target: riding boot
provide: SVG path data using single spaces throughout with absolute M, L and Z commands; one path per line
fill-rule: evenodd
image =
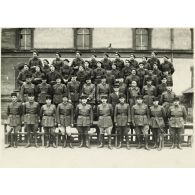
M 31 146 L 30 141 L 30 137 L 31 137 L 30 133 L 28 134 L 27 135 L 27 143 L 25 147 L 27 148 Z
M 171 141 L 172 139 L 172 144 L 170 148 L 170 149 L 174 149 L 175 147 L 175 136 L 172 136 Z
M 35 133 L 34 137 L 35 135 L 35 147 L 38 148 L 39 146 L 37 140 L 37 134 Z
M 122 136 L 120 131 L 119 133 L 118 139 L 119 143 L 119 146 L 118 144 L 117 149 L 120 149 L 122 146 Z
M 138 145 L 136 148 L 137 149 L 141 149 L 142 145 L 141 147 L 141 142 L 140 135 L 137 135 L 137 139 Z
M 180 135 L 178 135 L 178 144 L 177 148 L 181 150 L 182 150 L 181 141 L 182 139 Z
M 154 146 L 151 148 L 153 149 L 157 148 L 157 138 L 156 131 L 153 136 L 154 140 Z
M 62 147 L 65 148 L 67 144 L 68 136 L 67 135 L 63 135 L 62 142 L 63 146 L 62 144 Z
M 99 143 L 98 148 L 103 148 L 104 146 L 104 134 L 101 134 L 99 139 L 100 145 Z
M 160 151 L 162 150 L 163 144 L 163 140 L 162 135 L 160 135 L 159 140 L 159 144 L 157 150 Z
M 57 138 L 55 134 L 53 135 L 52 136 L 52 146 L 55 148 L 57 148 L 56 144 L 56 140 Z
M 73 138 L 71 135 L 69 136 L 67 136 L 67 140 L 69 141 L 69 146 L 70 148 L 74 148 L 72 144 Z
M 112 149 L 112 143 L 111 145 L 112 138 L 111 140 L 111 135 L 109 135 L 108 140 L 108 148 L 111 149 Z
M 15 132 L 13 136 L 14 136 L 13 142 L 14 140 L 13 144 L 13 147 L 16 148 L 17 148 L 17 134 Z
M 90 136 L 87 134 L 85 134 L 86 146 L 88 148 L 90 148 Z
M 84 145 L 84 138 L 83 134 L 80 134 L 79 138 L 80 136 L 80 143 L 79 148 L 83 147 Z
M 45 139 L 46 137 L 46 146 L 44 147 L 48 148 L 50 144 L 50 138 L 49 134 L 46 134 Z
M 150 150 L 148 144 L 148 136 L 147 135 L 144 137 L 145 141 L 145 148 L 146 150 Z
M 128 135 L 127 137 L 126 135 L 126 147 L 129 151 L 130 150 L 129 139 Z

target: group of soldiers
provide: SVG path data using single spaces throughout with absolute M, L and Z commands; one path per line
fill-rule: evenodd
M 172 76 L 175 70 L 173 65 L 167 56 L 163 56 L 163 61 L 161 64 L 154 51 L 149 59 L 145 56 L 142 58 L 142 62 L 138 63 L 134 54 L 130 54 L 130 59 L 122 60 L 118 52 L 115 53 L 115 58 L 113 62 L 105 52 L 103 58 L 100 62 L 94 52 L 90 60 L 83 60 L 81 52 L 77 51 L 76 56 L 70 65 L 68 59 L 62 60 L 59 52 L 56 53 L 56 57 L 50 65 L 48 60 L 44 58 L 43 62 L 39 59 L 37 51 L 33 51 L 33 55 L 28 64 L 24 64 L 21 68 L 17 80 L 21 94 L 11 93 L 12 100 L 7 109 L 8 120 L 7 123 L 9 127 L 8 134 L 13 134 L 13 143 L 8 144 L 17 147 L 18 133 L 24 123 L 27 134 L 27 143 L 26 148 L 30 146 L 33 138 L 36 147 L 39 147 L 37 140 L 37 134 L 40 123 L 43 128 L 46 141 L 46 147 L 52 146 L 56 148 L 56 135 L 61 134 L 63 148 L 68 144 L 72 148 L 73 137 L 72 134 L 72 127 L 76 126 L 78 132 L 80 144 L 79 147 L 85 147 L 90 148 L 90 137 L 89 132 L 95 120 L 97 120 L 97 130 L 99 143 L 98 148 L 104 147 L 105 141 L 105 133 L 108 137 L 108 147 L 112 150 L 112 133 L 117 134 L 118 139 L 117 148 L 121 148 L 125 136 L 126 148 L 130 149 L 129 135 L 130 130 L 136 132 L 137 149 L 141 148 L 144 140 L 145 149 L 149 151 L 149 130 L 151 130 L 153 136 L 154 144 L 153 148 L 157 148 L 161 151 L 163 144 L 163 135 L 169 131 L 171 136 L 172 148 L 176 146 L 181 149 L 182 134 L 184 131 L 184 125 L 187 115 L 185 107 L 179 103 L 179 99 L 172 90 L 173 82 Z

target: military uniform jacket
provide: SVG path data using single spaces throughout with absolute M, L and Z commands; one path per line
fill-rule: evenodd
M 77 58 L 73 59 L 71 66 L 73 70 L 74 74 L 76 74 L 77 70 L 78 72 L 79 66 L 83 66 L 84 68 L 84 60 L 81 58 Z
M 106 95 L 109 96 L 110 92 L 110 86 L 109 85 L 105 83 L 105 84 L 100 83 L 100 84 L 97 85 L 97 100 L 101 100 L 100 99 L 102 95 Z
M 21 86 L 26 80 L 26 76 L 27 74 L 31 74 L 31 72 L 30 71 L 26 71 L 22 70 L 23 71 L 19 72 L 19 74 L 17 78 L 17 83 Z
M 124 103 L 124 104 L 123 104 L 120 103 L 116 105 L 114 113 L 114 122 L 117 123 L 117 126 L 126 126 L 128 125 L 126 124 L 131 122 L 130 108 L 129 104 Z
M 147 82 L 146 82 L 148 77 L 151 77 L 152 83 L 152 85 L 157 86 L 159 83 L 159 77 L 161 77 L 153 74 L 148 74 L 144 76 L 143 85 L 143 86 L 147 84 Z
M 50 71 L 50 66 L 48 65 L 44 65 L 42 68 L 42 72 L 45 73 L 46 76 Z
M 147 73 L 147 71 L 143 68 L 138 68 L 137 73 L 137 74 L 140 78 L 141 81 L 140 84 L 143 84 L 144 77 Z
M 97 60 L 96 59 L 92 59 L 90 62 L 90 63 L 89 67 L 94 70 L 95 69 L 97 68 Z
M 61 75 L 56 71 L 51 72 L 51 71 L 46 75 L 47 77 L 47 82 L 51 85 L 57 84 L 56 83 L 56 78 L 59 77 L 62 79 L 63 79 Z
M 66 127 L 71 125 L 71 123 L 72 125 L 74 121 L 73 120 L 74 115 L 73 110 L 73 105 L 70 103 L 69 102 L 65 103 L 64 104 L 63 102 L 59 104 L 57 108 L 57 114 L 56 112 L 57 122 L 58 124 L 62 124 L 61 125 Z
M 31 69 L 34 73 L 35 71 L 35 67 L 37 66 L 41 67 L 39 68 L 42 69 L 42 61 L 38 58 L 31 58 L 29 61 L 29 65 L 30 71 Z
M 146 61 L 142 61 L 142 62 L 144 65 L 144 69 L 147 70 L 151 69 L 151 65 Z
M 126 95 L 127 95 L 127 87 L 126 83 L 120 82 L 119 83 L 119 93 Z
M 173 128 L 183 128 L 184 126 L 184 122 L 186 119 L 187 115 L 186 108 L 182 105 L 176 106 L 175 105 L 171 106 L 168 110 L 167 115 L 169 119 L 169 126 Z
M 100 128 L 106 128 L 111 127 L 113 126 L 112 119 L 113 113 L 113 109 L 111 105 L 109 104 L 104 104 L 106 105 L 101 104 L 99 105 L 98 106 L 97 111 L 97 115 L 99 119 L 98 122 L 99 129 Z
M 64 79 L 69 80 L 71 77 L 72 72 L 72 68 L 70 66 L 66 65 L 64 65 L 64 66 L 60 68 L 60 73 L 63 78 Z
M 130 104 L 130 98 L 133 102 L 134 105 L 136 101 L 136 98 L 139 94 L 140 96 L 140 88 L 138 87 L 129 87 L 127 93 L 127 99 Z
M 101 82 L 101 77 L 106 74 L 105 70 L 102 68 L 96 68 L 93 73 L 94 79 L 95 79 L 95 83 L 98 84 Z
M 166 91 L 167 84 L 165 83 L 161 83 L 161 84 L 157 86 L 157 94 L 160 98 L 162 94 L 162 93 Z
M 53 87 L 52 92 L 53 90 L 53 102 L 54 104 L 58 104 L 62 102 L 63 95 L 66 95 L 68 98 L 68 92 L 67 88 L 65 84 L 55 84 Z
M 106 60 L 105 58 L 101 60 L 103 68 L 106 70 L 111 70 L 112 68 L 112 61 L 111 60 L 107 58 Z
M 79 101 L 80 91 L 80 82 L 78 81 L 75 82 L 71 81 L 69 83 L 68 81 L 67 87 L 68 91 L 69 99 L 74 102 L 78 102 Z
M 137 104 L 132 107 L 132 122 L 135 123 L 135 126 L 144 126 L 149 124 L 149 111 L 147 105 L 143 103 L 144 104 Z
M 175 97 L 176 96 L 174 92 L 171 91 L 171 92 L 166 91 L 162 93 L 160 101 L 161 104 L 166 107 L 172 105 L 173 101 Z
M 44 104 L 46 103 L 46 97 L 47 95 L 51 95 L 52 93 L 51 85 L 46 83 L 40 83 L 42 84 L 38 84 L 37 87 L 38 101 L 39 103 Z
M 32 83 L 36 85 L 41 83 L 42 81 L 42 76 L 45 74 L 41 72 L 41 71 L 39 72 L 35 72 L 32 76 Z
M 76 113 L 77 122 L 77 126 L 84 126 L 82 127 L 90 126 L 93 122 L 93 113 L 91 105 L 87 104 L 83 104 L 82 103 L 78 104 L 76 108 L 76 112 L 75 115 Z
M 126 78 L 125 82 L 127 85 L 128 87 L 129 85 L 132 81 L 136 81 L 138 86 L 140 85 L 140 79 L 138 75 L 131 75 L 127 77 Z
M 77 73 L 77 80 L 81 83 L 83 84 L 86 80 L 87 73 L 84 71 L 80 71 L 80 69 Z
M 25 82 L 21 87 L 21 97 L 23 102 L 28 101 L 28 94 L 31 93 L 35 95 L 35 85 L 34 84 Z
M 158 127 L 162 128 L 165 127 L 164 118 L 165 120 L 166 114 L 163 106 L 160 105 L 156 106 L 152 105 L 154 106 L 151 106 L 149 110 L 150 112 L 150 124 L 151 128 L 160 128 Z
M 84 84 L 82 88 L 82 92 L 81 95 L 86 95 L 88 98 L 89 103 L 95 103 L 95 85 L 91 83 L 92 84 Z
M 22 109 L 22 104 L 19 102 L 12 102 L 8 105 L 7 110 L 8 119 L 7 123 L 9 126 L 14 127 L 21 125 L 21 118 L 23 110 Z
M 112 106 L 114 109 L 116 105 L 117 104 L 119 103 L 119 92 L 118 94 L 115 92 L 111 93 L 109 96 L 109 100 L 108 101 Z
M 125 78 L 130 75 L 131 75 L 132 68 L 129 66 L 130 67 L 126 66 L 122 69 L 121 74 L 121 75 L 124 79 Z
M 117 79 L 120 77 L 120 74 L 119 70 L 115 69 L 112 69 L 111 72 L 112 76 L 113 74 L 116 80 Z
M 52 104 L 48 106 L 47 104 L 46 104 L 42 106 L 40 111 L 40 115 L 42 119 L 42 126 L 45 127 L 53 127 L 55 126 L 56 116 L 56 106 Z
M 168 71 L 169 74 L 173 74 L 175 70 L 173 64 L 172 63 L 167 61 L 167 62 L 161 64 L 159 69 L 163 72 Z
M 138 62 L 135 60 L 130 60 L 130 67 L 136 69 L 140 68 L 139 67 Z
M 145 85 L 144 87 L 143 85 L 142 93 L 144 101 L 144 103 L 146 103 L 148 105 L 152 105 L 153 103 L 153 98 L 157 95 L 156 91 L 156 87 L 152 85 Z
M 124 61 L 120 59 L 115 59 L 113 62 L 113 64 L 115 64 L 117 69 L 120 71 L 124 68 Z
M 106 78 L 106 83 L 110 85 L 110 87 L 114 87 L 113 86 L 115 82 L 115 78 L 114 75 L 108 75 L 107 73 Z
M 85 68 L 86 76 L 88 78 L 89 78 L 93 79 L 94 75 L 93 74 L 93 69 L 89 68 Z
M 56 68 L 54 69 L 58 72 L 60 72 L 61 67 L 65 66 L 64 65 L 64 64 L 63 60 L 59 59 L 55 59 L 52 61 L 52 65 Z
M 160 68 L 160 60 L 156 57 L 148 59 L 148 63 L 149 63 L 152 69 L 153 69 L 153 64 L 156 63 L 157 63 L 158 68 Z
M 24 121 L 25 124 L 33 124 L 33 125 L 38 123 L 39 119 L 40 109 L 39 104 L 36 102 L 26 102 L 23 107 Z

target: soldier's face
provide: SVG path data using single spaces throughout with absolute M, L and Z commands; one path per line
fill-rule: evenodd
M 153 66 L 154 69 L 157 69 L 157 65 L 155 63 Z
M 56 54 L 56 59 L 60 59 L 60 58 L 59 54 Z
M 163 80 L 162 78 L 162 83 L 164 83 L 164 85 L 167 81 L 167 79 L 165 77 Z
M 114 88 L 114 91 L 117 92 L 119 91 L 119 88 Z
M 156 56 L 154 52 L 152 52 L 151 55 L 152 58 Z
M 165 57 L 163 57 L 163 61 L 165 62 L 169 60 Z
M 36 66 L 36 72 L 40 72 L 40 67 L 38 66 Z
M 134 56 L 132 55 L 130 55 L 130 60 L 133 60 L 134 58 Z
M 152 81 L 147 81 L 147 84 L 150 85 L 152 84 Z
M 120 83 L 123 83 L 124 81 L 123 77 L 122 79 L 121 77 L 119 80 Z
M 101 67 L 101 63 L 98 62 L 97 65 L 98 69 L 99 68 Z
M 87 85 L 88 84 L 91 84 L 91 80 L 89 79 L 90 80 L 86 80 Z
M 137 103 L 140 104 L 144 101 L 141 99 L 137 99 Z
M 63 97 L 63 101 L 65 104 L 68 100 L 67 97 Z
M 87 103 L 87 99 L 83 99 L 81 100 L 83 104 L 86 104 Z
M 34 101 L 34 96 L 29 96 L 28 98 L 30 102 Z
M 101 100 L 104 105 L 107 101 L 108 100 L 103 98 L 102 100 Z
M 144 61 L 147 61 L 145 57 L 144 58 L 143 56 L 142 61 L 146 62 Z
M 174 101 L 174 103 L 173 101 L 174 105 L 177 105 L 175 106 L 179 105 L 179 101 Z
M 61 83 L 61 79 L 56 79 L 57 84 L 58 83 Z
M 121 98 L 119 99 L 120 103 L 124 103 L 125 101 L 125 99 L 123 98 Z
M 80 66 L 79 69 L 79 71 L 83 71 L 84 70 L 82 66 Z
M 91 59 L 95 59 L 96 58 L 93 54 L 91 57 Z
M 172 87 L 167 87 L 168 92 L 169 91 L 172 91 Z
M 134 87 L 138 85 L 137 84 L 134 80 L 134 82 L 131 83 L 133 84 L 130 84 Z
M 132 70 L 132 75 L 136 75 L 136 71 L 134 70 Z
M 159 103 L 159 101 L 154 101 L 153 103 L 156 107 Z
M 26 78 L 26 82 L 29 83 L 30 83 L 32 79 L 30 78 Z
M 50 67 L 50 68 L 52 72 L 55 71 L 55 67 L 53 66 Z
M 37 58 L 37 53 L 35 52 L 33 52 L 33 58 Z
M 125 66 L 129 67 L 130 65 L 128 61 L 125 61 Z
M 17 96 L 12 96 L 11 98 L 13 102 L 16 102 L 17 100 Z
M 44 65 L 48 65 L 47 61 L 45 59 L 43 62 Z
M 107 59 L 108 58 L 107 55 L 104 55 L 104 59 Z
M 85 67 L 89 67 L 89 63 L 87 62 L 85 62 Z
M 143 69 L 144 65 L 143 67 L 143 64 L 140 64 L 139 67 L 141 69 Z
M 26 65 L 24 65 L 24 70 L 29 70 L 29 67 Z
M 65 66 L 66 65 L 69 65 L 68 61 L 64 61 Z
M 45 79 L 41 81 L 43 82 L 41 83 L 46 83 L 47 80 Z
M 106 78 L 102 79 L 102 83 L 106 83 L 106 79 L 104 79 Z
M 78 53 L 76 53 L 76 58 L 80 58 L 80 54 Z
M 51 104 L 51 99 L 46 99 L 46 104 Z
M 116 54 L 115 57 L 117 59 L 121 58 L 119 56 L 119 55 Z
M 72 77 L 71 81 L 72 79 L 72 81 L 76 81 L 76 77 Z
M 116 65 L 112 65 L 112 69 L 116 69 Z

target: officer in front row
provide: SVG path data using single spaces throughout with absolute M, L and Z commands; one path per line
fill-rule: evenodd
M 11 139 L 10 144 L 7 145 L 6 148 L 9 147 L 11 147 L 12 145 L 11 141 L 13 140 L 13 146 L 13 147 L 17 147 L 17 135 L 20 130 L 21 130 L 22 120 L 21 122 L 22 112 L 22 106 L 21 102 L 18 102 L 17 99 L 17 94 L 15 93 L 11 93 L 11 96 L 12 102 L 8 105 L 7 110 L 8 121 L 7 122 L 8 126 L 7 137 L 7 144 L 8 142 L 8 137 L 11 133 Z M 12 135 L 13 132 L 13 137 Z
M 181 144 L 181 135 L 184 130 L 184 124 L 186 123 L 186 119 L 187 115 L 186 108 L 182 105 L 179 104 L 179 97 L 175 97 L 173 103 L 173 105 L 169 107 L 167 114 L 169 121 L 169 128 L 172 140 L 172 144 L 171 149 L 174 149 L 175 147 L 176 142 L 177 144 L 178 149 L 182 149 Z

